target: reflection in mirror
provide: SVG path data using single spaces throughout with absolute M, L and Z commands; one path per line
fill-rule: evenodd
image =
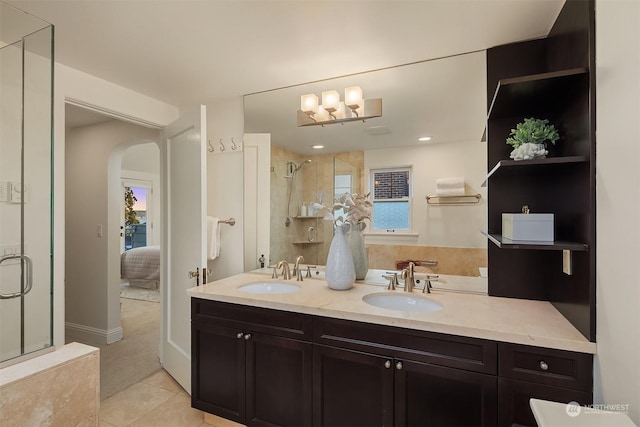
M 486 267 L 486 239 L 480 233 L 486 226 L 486 191 L 480 186 L 486 174 L 486 145 L 480 142 L 486 119 L 486 72 L 484 51 L 427 61 L 258 93 L 245 96 L 245 133 L 271 133 L 271 226 L 270 263 L 283 259 L 292 260 L 303 254 L 306 263 L 324 265 L 333 232 L 332 221 L 323 221 L 324 212 L 314 212 L 310 205 L 324 198 L 324 205 L 331 208 L 334 197 L 348 191 L 361 194 L 371 190 L 371 170 L 390 168 L 409 168 L 412 174 L 411 217 L 411 232 L 390 232 L 372 233 L 371 225 L 364 231 L 370 269 L 396 269 L 398 262 L 405 260 L 437 260 L 438 265 L 429 269 L 437 273 L 478 276 L 478 267 Z M 359 122 L 321 126 L 296 127 L 296 115 L 301 95 L 335 89 L 340 91 L 355 84 L 363 88 L 365 98 L 382 98 L 382 117 Z M 436 179 L 455 176 L 464 176 L 466 194 L 481 194 L 480 204 L 452 206 L 427 205 L 425 196 L 436 192 Z M 421 136 L 431 136 L 429 143 L 417 141 Z M 312 145 L 324 145 L 324 150 L 313 150 Z

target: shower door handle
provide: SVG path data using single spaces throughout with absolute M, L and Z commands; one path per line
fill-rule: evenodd
M 11 255 L 0 257 L 0 265 L 5 261 L 18 259 L 24 261 L 26 269 L 25 270 L 25 279 L 26 285 L 21 292 L 10 293 L 6 294 L 0 294 L 0 299 L 11 299 L 23 296 L 27 294 L 32 288 L 32 263 L 31 259 L 27 255 L 21 254 L 15 254 Z

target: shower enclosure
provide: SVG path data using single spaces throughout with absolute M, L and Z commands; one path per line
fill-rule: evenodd
M 0 366 L 21 360 L 23 356 L 52 346 L 52 264 L 53 260 L 52 239 L 52 185 L 53 25 L 0 1 Z

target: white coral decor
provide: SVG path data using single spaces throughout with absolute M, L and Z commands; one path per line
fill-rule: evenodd
M 509 156 L 514 160 L 530 160 L 540 158 L 545 158 L 548 153 L 544 144 L 525 143 L 514 149 Z

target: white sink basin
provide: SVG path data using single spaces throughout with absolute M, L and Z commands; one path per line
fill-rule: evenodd
M 437 311 L 443 308 L 441 304 L 425 297 L 424 297 L 401 293 L 374 293 L 363 296 L 363 301 L 369 305 L 392 310 L 410 312 L 424 312 Z
M 277 282 L 259 282 L 257 283 L 252 283 L 240 286 L 238 289 L 243 292 L 251 293 L 256 294 L 285 294 L 297 291 L 301 288 L 297 285 L 289 283 Z

